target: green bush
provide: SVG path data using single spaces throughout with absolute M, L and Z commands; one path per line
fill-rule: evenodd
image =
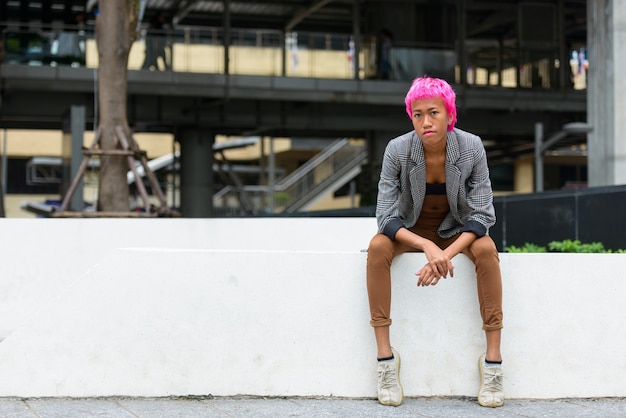
M 529 243 L 525 243 L 522 247 L 510 246 L 505 247 L 505 251 L 507 252 L 514 253 L 542 253 L 546 252 L 546 248 L 535 244 Z
M 607 251 L 602 243 L 597 242 L 587 243 L 582 243 L 578 240 L 571 240 L 567 239 L 562 241 L 553 241 L 548 244 L 549 249 L 553 252 L 576 253 L 606 253 Z
M 604 245 L 600 242 L 582 243 L 578 240 L 573 240 L 568 239 L 561 241 L 552 241 L 548 243 L 548 250 L 544 247 L 530 243 L 525 243 L 522 247 L 510 246 L 505 247 L 505 252 L 516 253 L 544 253 L 548 251 L 552 252 L 571 253 L 626 253 L 626 250 L 622 249 L 615 250 L 605 249 Z

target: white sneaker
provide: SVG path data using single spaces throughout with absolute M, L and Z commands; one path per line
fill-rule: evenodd
M 485 363 L 485 356 L 484 354 L 479 357 L 480 388 L 478 394 L 478 401 L 481 406 L 488 407 L 501 407 L 504 403 L 504 395 L 502 382 L 503 376 L 502 367 L 498 366 L 491 367 L 487 367 Z
M 391 406 L 399 406 L 403 401 L 403 390 L 400 381 L 400 355 L 396 350 L 392 348 L 392 351 L 394 358 L 393 362 L 378 362 L 378 399 L 381 404 Z

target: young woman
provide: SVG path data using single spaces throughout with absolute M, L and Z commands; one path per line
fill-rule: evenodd
M 392 322 L 390 317 L 391 289 L 390 267 L 394 257 L 404 252 L 413 251 L 424 252 L 428 261 L 417 273 L 417 286 L 433 286 L 454 272 L 453 258 L 460 253 L 467 255 L 476 265 L 478 296 L 486 339 L 486 352 L 479 360 L 480 386 L 478 401 L 482 406 L 496 407 L 504 404 L 500 344 L 502 321 L 502 285 L 497 247 L 487 233 L 496 220 L 485 150 L 479 137 L 454 127 L 456 122 L 455 93 L 446 81 L 422 76 L 414 81 L 405 98 L 406 110 L 412 121 L 414 130 L 390 141 L 385 150 L 379 183 L 376 212 L 378 231 L 369 244 L 367 263 L 367 285 L 371 316 L 378 352 L 378 399 L 382 404 L 398 406 L 403 402 L 403 392 L 400 380 L 400 355 L 391 347 L 389 328 Z

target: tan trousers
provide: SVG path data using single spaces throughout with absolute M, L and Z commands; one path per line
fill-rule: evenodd
M 368 295 L 371 314 L 370 324 L 375 327 L 391 325 L 392 321 L 390 317 L 391 301 L 391 264 L 394 257 L 405 252 L 417 252 L 418 250 L 398 242 L 393 241 L 384 234 L 378 233 L 372 239 L 368 247 L 367 266 L 366 270 Z M 494 242 L 490 236 L 486 235 L 475 240 L 463 253 L 469 257 L 475 265 L 477 278 L 477 289 L 481 315 L 483 322 L 483 329 L 487 331 L 502 329 L 502 283 L 498 252 Z M 447 247 L 457 239 L 459 235 L 446 239 L 439 237 L 436 230 L 448 211 L 446 203 L 446 211 L 426 213 L 422 212 L 417 223 L 409 230 L 432 241 L 443 249 Z

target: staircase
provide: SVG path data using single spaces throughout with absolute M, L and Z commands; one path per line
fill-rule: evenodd
M 361 167 L 367 159 L 367 154 L 364 141 L 356 141 L 344 138 L 334 142 L 298 169 L 276 183 L 273 188 L 265 185 L 236 187 L 228 185 L 213 196 L 214 210 L 222 216 L 230 216 L 290 213 L 306 210 L 311 207 L 326 195 L 335 191 L 357 176 L 361 171 Z

